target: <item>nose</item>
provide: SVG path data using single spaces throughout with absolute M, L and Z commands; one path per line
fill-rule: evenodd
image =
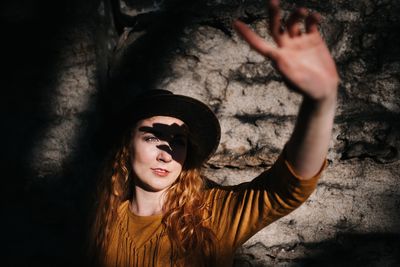
M 164 144 L 159 146 L 158 145 L 159 152 L 157 156 L 157 160 L 159 161 L 166 162 L 166 163 L 172 161 L 172 150 L 169 144 Z

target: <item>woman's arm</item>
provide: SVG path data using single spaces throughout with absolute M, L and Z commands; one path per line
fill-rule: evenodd
M 318 30 L 320 16 L 315 13 L 310 14 L 306 9 L 300 8 L 291 14 L 284 28 L 281 23 L 280 9 L 278 0 L 271 0 L 269 4 L 270 18 L 269 25 L 270 33 L 276 43 L 276 47 L 267 42 L 242 22 L 235 21 L 234 26 L 237 32 L 248 42 L 250 46 L 261 54 L 273 60 L 277 68 L 286 80 L 290 88 L 303 95 L 303 100 L 292 136 L 286 146 L 286 158 L 290 163 L 296 174 L 304 179 L 313 177 L 321 168 L 325 160 L 330 141 L 335 110 L 337 90 L 339 79 L 335 63 L 331 56 L 329 51 Z M 304 20 L 304 31 L 301 30 L 301 24 Z

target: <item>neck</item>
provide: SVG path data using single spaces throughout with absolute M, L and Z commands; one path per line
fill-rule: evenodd
M 139 216 L 149 216 L 162 214 L 162 209 L 164 201 L 165 190 L 157 192 L 153 192 L 147 191 L 140 187 L 135 186 L 134 192 L 130 208 L 133 213 Z

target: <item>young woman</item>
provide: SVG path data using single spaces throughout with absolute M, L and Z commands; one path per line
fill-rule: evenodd
M 201 176 L 201 166 L 216 150 L 220 137 L 219 123 L 212 111 L 204 104 L 190 97 L 174 94 L 165 90 L 150 90 L 139 97 L 132 105 L 133 110 L 124 112 L 127 118 L 122 119 L 131 123 L 124 132 L 113 159 L 99 184 L 97 208 L 91 236 L 91 256 L 96 266 L 232 266 L 235 249 L 262 228 L 295 209 L 308 198 L 314 189 L 325 163 L 332 127 L 339 79 L 334 62 L 317 29 L 319 18 L 317 14 L 310 14 L 304 9 L 299 9 L 290 16 L 284 29 L 280 22 L 280 12 L 277 0 L 269 3 L 270 15 L 270 32 L 277 45 L 273 47 L 239 20 L 234 23 L 235 29 L 255 50 L 274 61 L 279 71 L 286 79 L 291 88 L 299 92 L 304 97 L 293 134 L 274 165 L 250 182 L 228 187 L 217 185 Z M 300 23 L 304 19 L 305 33 L 301 29 Z

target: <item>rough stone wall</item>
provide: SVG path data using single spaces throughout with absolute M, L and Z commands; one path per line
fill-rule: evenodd
M 394 266 L 400 264 L 398 239 L 400 227 L 399 152 L 400 145 L 399 98 L 400 93 L 399 80 L 400 61 L 398 4 L 394 1 L 327 1 L 323 2 L 283 1 L 284 16 L 298 3 L 321 13 L 324 19 L 321 28 L 339 68 L 341 79 L 337 112 L 331 145 L 328 156 L 329 165 L 316 190 L 307 202 L 297 210 L 261 231 L 247 242 L 238 252 L 235 266 L 298 266 L 307 265 Z M 301 96 L 287 90 L 280 75 L 272 67 L 271 62 L 260 56 L 246 45 L 230 27 L 233 18 L 240 18 L 248 23 L 269 41 L 264 3 L 260 1 L 208 1 L 194 6 L 176 7 L 165 6 L 165 12 L 173 12 L 174 16 L 161 18 L 163 25 L 184 25 L 178 30 L 161 26 L 163 33 L 174 39 L 167 43 L 163 34 L 156 46 L 146 49 L 132 47 L 132 43 L 143 41 L 133 27 L 127 32 L 126 47 L 120 55 L 128 55 L 135 52 L 142 54 L 145 61 L 140 61 L 139 66 L 149 66 L 155 81 L 149 82 L 139 76 L 135 78 L 137 87 L 156 86 L 199 99 L 211 105 L 220 120 L 222 128 L 222 140 L 217 152 L 207 165 L 204 174 L 223 184 L 235 184 L 249 180 L 274 162 L 290 135 L 295 122 Z M 148 63 L 146 55 L 159 47 L 165 50 L 162 58 L 155 58 Z M 137 63 L 129 63 L 115 67 L 136 71 Z M 141 31 L 141 36 L 151 35 L 158 31 L 150 28 Z
M 3 4 L 2 19 L 12 26 L 7 32 L 12 44 L 4 48 L 15 53 L 4 61 L 10 65 L 5 82 L 9 89 L 2 97 L 2 118 L 8 130 L 2 134 L 2 168 L 7 179 L 2 191 L 5 206 L 2 214 L 9 214 L 2 221 L 2 228 L 12 230 L 5 233 L 5 266 L 28 266 L 34 264 L 71 266 L 80 253 L 77 248 L 84 228 L 81 221 L 85 214 L 84 200 L 89 191 L 99 157 L 93 144 L 102 116 L 139 91 L 151 87 L 160 87 L 197 98 L 209 104 L 217 114 L 222 126 L 222 139 L 216 155 L 206 165 L 205 174 L 223 184 L 234 184 L 251 179 L 274 162 L 291 133 L 301 99 L 298 95 L 287 90 L 280 76 L 269 62 L 247 47 L 230 26 L 233 18 L 241 18 L 269 40 L 265 22 L 266 15 L 264 1 L 205 1 L 141 1 L 145 8 L 134 6 L 134 1 L 122 2 L 122 12 L 137 18 L 111 22 L 111 1 L 61 4 L 50 14 L 32 11 L 42 7 L 29 0 L 21 4 Z M 237 253 L 235 266 L 339 266 L 399 266 L 400 208 L 399 168 L 400 130 L 399 73 L 400 67 L 399 4 L 395 1 L 365 0 L 361 1 L 283 1 L 284 15 L 296 5 L 303 5 L 323 14 L 322 31 L 337 62 L 341 78 L 335 127 L 328 156 L 329 165 L 316 190 L 307 202 L 297 210 L 266 228 L 249 240 Z M 21 36 L 19 29 L 21 25 L 27 32 Z M 48 20 L 57 23 L 49 27 Z

